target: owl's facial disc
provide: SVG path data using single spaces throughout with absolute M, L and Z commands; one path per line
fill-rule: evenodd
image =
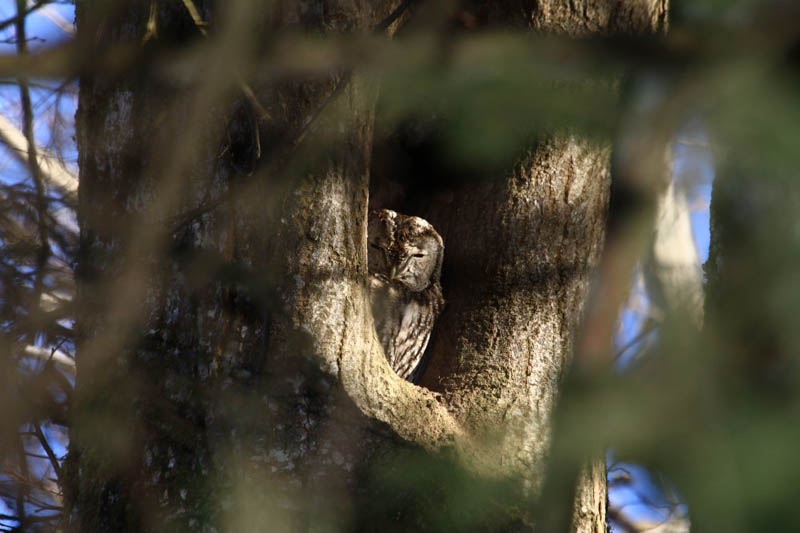
M 386 245 L 379 239 L 369 240 L 368 253 L 368 269 L 372 274 L 377 274 L 386 270 L 390 262 L 387 252 Z

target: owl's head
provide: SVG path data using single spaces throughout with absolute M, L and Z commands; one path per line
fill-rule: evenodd
M 444 247 L 442 239 L 429 222 L 418 217 L 402 215 L 390 210 L 384 209 L 370 212 L 368 228 L 368 268 L 370 273 L 382 278 L 391 283 L 398 283 L 413 292 L 420 292 L 440 279 Z

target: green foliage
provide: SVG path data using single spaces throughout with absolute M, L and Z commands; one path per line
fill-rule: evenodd
M 357 520 L 353 527 L 354 531 L 440 531 L 470 532 L 497 531 L 531 531 L 533 525 L 525 519 L 526 497 L 518 480 L 507 479 L 493 480 L 482 478 L 466 470 L 464 466 L 447 453 L 431 454 L 421 450 L 410 449 L 375 461 L 363 481 L 356 513 Z M 394 518 L 390 521 L 386 520 L 387 515 Z

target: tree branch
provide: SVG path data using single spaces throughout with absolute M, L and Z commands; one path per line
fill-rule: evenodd
M 361 327 L 347 327 L 351 334 L 361 333 L 343 340 L 343 347 L 337 359 L 341 383 L 349 396 L 364 414 L 387 424 L 401 437 L 431 450 L 438 450 L 451 447 L 469 457 L 475 458 L 470 440 L 443 402 L 442 397 L 423 387 L 414 385 L 400 378 L 390 367 L 374 332 L 368 294 L 364 285 L 354 285 L 354 294 L 352 299 L 359 303 L 349 307 L 344 321 L 349 325 L 361 323 Z
M 24 23 L 25 18 L 30 14 L 37 10 L 46 6 L 54 0 L 40 0 L 29 6 L 25 7 L 23 3 L 22 10 L 18 9 L 17 15 L 0 22 L 0 32 L 13 24 L 18 25 L 21 21 Z M 17 34 L 17 35 L 19 39 L 19 34 Z
M 58 459 L 49 444 L 39 425 L 34 423 L 33 425 L 35 434 L 50 461 L 52 467 L 58 479 L 62 479 L 61 470 Z
M 78 178 L 63 166 L 57 157 L 40 148 L 34 146 L 33 151 L 29 150 L 29 143 L 25 134 L 4 116 L 0 115 L 0 138 L 11 150 L 12 154 L 25 164 L 29 166 L 30 154 L 35 153 L 38 159 L 38 166 L 42 177 L 50 184 L 63 190 L 73 198 L 77 194 Z
M 36 194 L 37 225 L 39 236 L 39 246 L 36 259 L 36 275 L 33 286 L 35 301 L 38 304 L 45 289 L 45 269 L 51 254 L 49 241 L 48 214 L 48 203 L 46 190 L 36 156 L 36 145 L 33 127 L 33 111 L 26 77 L 18 77 L 23 115 L 23 129 L 28 145 L 28 166 L 35 186 Z M 17 0 L 17 7 L 18 15 L 16 27 L 17 35 L 17 49 L 18 55 L 23 56 L 27 55 L 25 22 L 24 16 L 26 0 Z
M 284 208 L 277 240 L 282 250 L 293 250 L 289 254 L 276 255 L 275 271 L 282 273 L 278 291 L 288 313 L 277 318 L 280 326 L 268 353 L 290 355 L 307 351 L 286 340 L 292 331 L 303 335 L 324 372 L 337 378 L 345 392 L 363 414 L 388 424 L 398 436 L 434 451 L 449 446 L 466 452 L 471 446 L 456 420 L 433 392 L 404 381 L 393 372 L 386 360 L 375 333 L 367 287 L 366 244 L 369 152 L 372 140 L 373 107 L 376 87 L 360 76 L 354 74 L 345 85 L 336 87 L 332 105 L 326 105 L 318 119 L 319 128 L 309 134 L 297 158 L 308 160 L 313 153 L 331 154 L 313 173 L 295 182 Z

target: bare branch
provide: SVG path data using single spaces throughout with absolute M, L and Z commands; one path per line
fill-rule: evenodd
M 41 9 L 40 13 L 51 21 L 55 25 L 65 33 L 71 36 L 75 34 L 75 28 L 73 24 L 67 20 L 50 5 L 44 5 Z
M 37 358 L 46 361 L 51 360 L 56 363 L 73 373 L 75 370 L 75 361 L 60 350 L 52 350 L 36 346 L 30 345 L 25 347 L 24 353 L 29 356 Z
M 50 184 L 74 196 L 77 192 L 78 181 L 77 176 L 64 167 L 58 158 L 39 148 L 35 147 L 29 152 L 29 143 L 24 134 L 8 119 L 0 114 L 0 138 L 11 150 L 13 154 L 22 162 L 27 165 L 30 153 L 35 153 L 37 158 L 37 165 L 43 178 Z
M 23 23 L 27 16 L 35 11 L 44 7 L 51 3 L 54 0 L 39 0 L 33 4 L 22 9 L 16 16 L 10 18 L 0 22 L 0 32 L 9 26 L 18 24 L 22 21 Z
M 58 458 L 57 458 L 45 436 L 38 424 L 33 424 L 35 434 L 41 446 L 44 450 L 48 457 L 55 473 L 60 480 L 61 477 L 61 470 Z
M 257 113 L 259 120 L 270 120 L 271 118 L 269 113 L 260 102 L 251 88 L 244 80 L 239 72 L 234 71 L 234 75 L 241 90 L 247 100 L 253 107 Z M 201 17 L 197 8 L 192 0 L 183 0 L 184 5 L 189 13 L 194 23 L 198 30 L 204 37 L 209 37 L 206 28 L 207 24 Z

